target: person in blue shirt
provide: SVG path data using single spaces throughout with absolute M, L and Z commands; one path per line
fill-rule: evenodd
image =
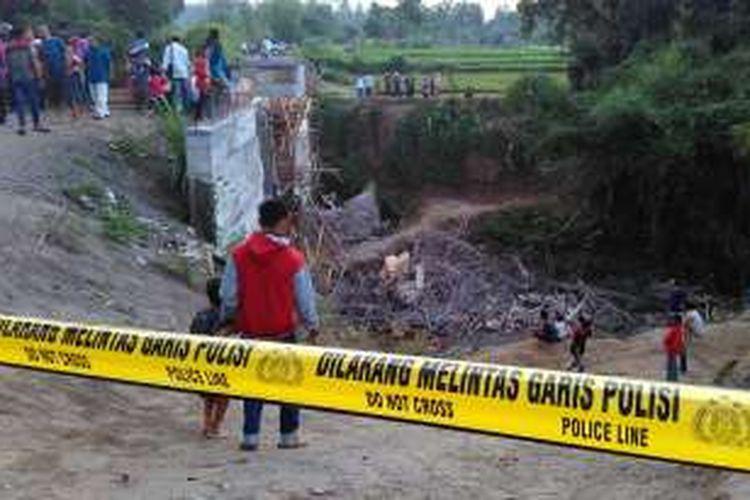
M 86 73 L 92 97 L 94 101 L 94 113 L 93 115 L 95 119 L 103 119 L 110 116 L 110 112 L 108 103 L 112 56 L 109 47 L 102 43 L 95 37 L 91 37 L 90 42 L 91 46 L 86 58 Z
M 225 88 L 229 86 L 229 68 L 220 39 L 220 35 L 219 30 L 214 28 L 210 32 L 204 47 L 206 56 L 209 62 L 209 65 L 211 77 L 214 82 Z
M 41 40 L 40 49 L 40 57 L 44 71 L 46 99 L 50 106 L 58 108 L 63 104 L 65 93 L 66 45 L 62 39 L 51 34 L 50 29 L 45 25 L 38 27 L 38 32 Z

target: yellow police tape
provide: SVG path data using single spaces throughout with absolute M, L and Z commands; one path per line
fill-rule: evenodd
M 2 364 L 174 389 L 254 398 L 323 409 L 459 429 L 750 472 L 750 392 L 639 380 L 390 354 L 247 341 L 242 340 L 65 323 L 0 315 L 0 360 Z

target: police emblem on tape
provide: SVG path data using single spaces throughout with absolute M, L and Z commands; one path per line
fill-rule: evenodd
M 277 348 L 261 353 L 257 366 L 256 373 L 258 378 L 263 382 L 268 384 L 277 385 L 298 386 L 303 382 L 304 374 L 304 367 L 301 359 L 291 348 Z
M 703 442 L 713 444 L 731 447 L 743 447 L 750 448 L 750 408 L 745 407 L 739 403 L 731 401 L 726 397 L 719 400 L 711 400 L 697 411 L 693 421 L 693 431 L 697 439 Z

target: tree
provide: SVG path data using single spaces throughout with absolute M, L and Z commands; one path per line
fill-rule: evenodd
M 302 23 L 304 8 L 299 0 L 267 0 L 259 5 L 259 10 L 271 32 L 274 38 L 290 42 L 296 42 L 302 39 L 303 35 Z
M 106 0 L 107 9 L 111 19 L 118 22 L 123 22 L 132 30 L 142 30 L 148 32 L 160 27 L 169 22 L 184 6 L 184 0 Z
M 367 36 L 374 38 L 387 38 L 390 13 L 390 9 L 383 7 L 376 3 L 373 3 L 370 9 L 364 25 L 364 30 Z
M 396 14 L 402 23 L 415 27 L 421 25 L 423 16 L 423 8 L 420 0 L 399 0 L 396 10 Z
M 333 39 L 336 39 L 340 32 L 339 26 L 335 17 L 332 7 L 328 4 L 319 3 L 314 0 L 310 0 L 304 7 L 301 21 L 305 36 Z

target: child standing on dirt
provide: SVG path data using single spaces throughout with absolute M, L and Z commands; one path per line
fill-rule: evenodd
M 210 303 L 210 307 L 197 313 L 191 323 L 190 332 L 196 334 L 215 335 L 219 332 L 221 324 L 221 302 L 220 295 L 221 279 L 213 278 L 206 283 L 206 293 Z M 220 437 L 220 428 L 229 405 L 229 398 L 207 394 L 203 394 L 203 434 L 206 439 L 210 439 Z
M 578 323 L 573 330 L 570 351 L 573 358 L 569 369 L 574 369 L 579 372 L 586 371 L 582 360 L 585 352 L 586 343 L 593 333 L 593 321 L 582 314 L 578 319 Z
M 679 362 L 680 358 L 684 352 L 684 330 L 681 316 L 678 314 L 673 314 L 670 318 L 666 333 L 663 340 L 663 344 L 667 358 L 666 363 L 666 380 L 670 381 L 677 382 L 679 378 Z

